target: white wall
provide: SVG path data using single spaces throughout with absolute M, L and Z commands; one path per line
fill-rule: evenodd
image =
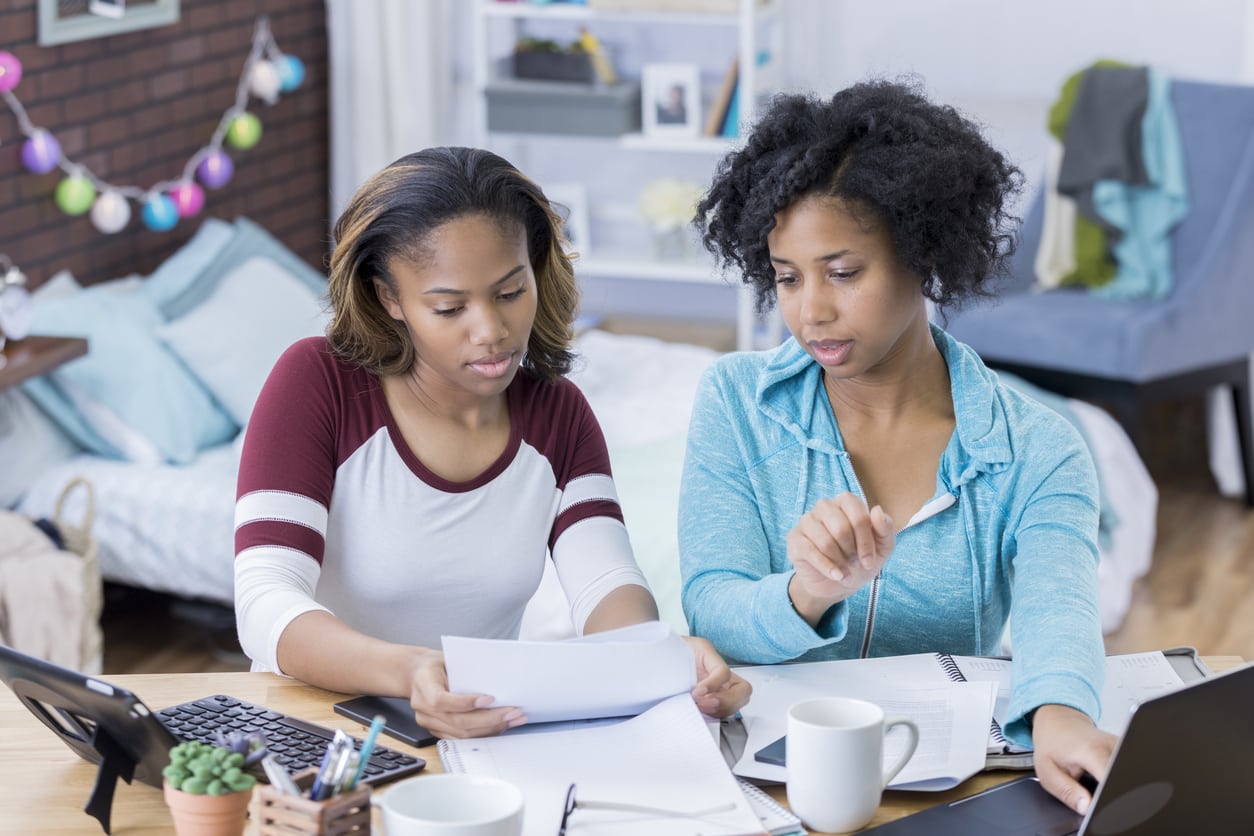
M 871 75 L 917 74 L 934 99 L 955 105 L 985 126 L 987 135 L 1024 170 L 1031 193 L 1043 164 L 1045 112 L 1066 76 L 1102 57 L 1158 67 L 1176 77 L 1232 83 L 1254 83 L 1254 0 L 948 0 L 933 3 L 926 0 L 783 0 L 782 39 L 783 77 L 794 88 L 826 93 Z M 605 144 L 582 139 L 553 142 L 509 142 L 492 146 L 541 181 L 569 178 L 569 172 L 596 171 L 589 193 L 593 200 L 622 194 L 655 175 L 683 173 L 698 180 L 708 179 L 715 161 L 689 155 L 669 157 L 637 153 L 613 153 L 607 166 Z M 585 286 L 585 308 L 602 312 L 734 321 L 734 296 L 723 289 L 599 280 Z M 472 119 L 470 3 L 454 3 L 453 142 L 473 145 L 484 141 Z M 665 49 L 667 36 L 659 31 L 655 38 L 636 36 L 625 43 L 620 65 L 628 71 L 639 66 L 638 50 Z M 689 60 L 718 67 L 725 58 L 716 40 L 688 39 Z

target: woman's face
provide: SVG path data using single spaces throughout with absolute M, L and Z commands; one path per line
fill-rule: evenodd
M 429 384 L 484 397 L 501 394 L 515 376 L 526 349 L 537 310 L 536 284 L 523 227 L 504 228 L 498 221 L 483 215 L 469 215 L 446 222 L 431 233 L 421 263 L 395 258 L 389 265 L 398 290 L 394 295 L 380 278 L 374 281 L 380 299 L 390 316 L 405 323 L 415 349 L 414 377 Z
M 886 368 L 908 334 L 917 337 L 919 324 L 926 325 L 926 310 L 920 279 L 898 262 L 884 224 L 864 225 L 838 201 L 821 197 L 806 197 L 775 215 L 776 227 L 768 233 L 768 251 L 775 271 L 778 302 L 784 321 L 797 342 L 835 379 L 849 379 Z

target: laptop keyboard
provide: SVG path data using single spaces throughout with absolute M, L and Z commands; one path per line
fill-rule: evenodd
M 225 734 L 232 730 L 262 733 L 269 751 L 290 773 L 295 774 L 309 767 L 318 768 L 335 731 L 274 710 L 223 695 L 216 695 L 155 711 L 162 723 L 178 738 L 213 743 L 214 731 L 221 730 Z M 425 766 L 425 760 L 376 744 L 362 775 L 362 782 L 377 785 L 417 772 Z M 356 748 L 360 750 L 362 739 L 354 737 Z

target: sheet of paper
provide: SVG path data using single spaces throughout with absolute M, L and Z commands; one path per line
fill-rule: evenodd
M 1142 701 L 1180 687 L 1185 684 L 1161 650 L 1140 653 L 1117 654 L 1106 657 L 1105 679 L 1101 696 L 1101 717 L 1097 726 L 1115 735 L 1123 735 L 1132 712 Z M 1000 724 L 1008 719 L 1011 684 L 1011 664 L 1009 660 L 972 657 L 952 657 L 968 680 L 994 681 L 999 689 L 994 715 Z
M 949 680 L 931 653 L 909 656 L 736 668 L 755 688 L 750 703 L 742 712 L 748 736 L 743 755 L 732 770 L 739 776 L 779 782 L 786 780 L 786 768 L 754 761 L 754 752 L 786 733 L 786 711 L 794 702 L 816 696 L 847 696 L 869 700 L 881 706 L 888 715 L 907 715 L 919 725 L 920 737 L 916 753 L 890 786 L 895 789 L 940 790 L 951 788 L 985 767 L 987 737 L 996 691 L 991 682 L 956 683 Z M 884 762 L 891 762 L 904 748 L 905 734 L 897 730 L 886 736 Z
M 729 770 L 694 703 L 684 694 L 664 701 L 634 718 L 612 723 L 538 734 L 441 741 L 439 748 L 446 770 L 501 777 L 518 785 L 525 797 L 523 836 L 552 836 L 557 830 L 568 785 L 576 784 L 576 800 L 627 803 L 675 812 L 636 812 L 576 808 L 570 823 L 571 836 L 636 836 L 643 833 L 658 836 L 761 834 L 762 826 Z M 719 811 L 686 816 L 714 808 Z
M 495 705 L 521 707 L 531 724 L 577 719 L 636 715 L 670 696 L 689 692 L 695 685 L 695 658 L 681 637 L 660 621 L 646 623 L 561 641 L 526 641 L 481 639 L 445 636 L 442 641 L 450 688 L 455 693 L 480 693 L 495 697 Z

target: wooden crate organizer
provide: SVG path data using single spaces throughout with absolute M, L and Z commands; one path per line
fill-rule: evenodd
M 371 787 L 361 783 L 356 790 L 321 801 L 314 801 L 304 796 L 298 797 L 283 793 L 271 785 L 258 785 L 252 802 L 251 817 L 260 836 L 345 836 L 349 834 L 369 834 L 371 830 Z M 298 786 L 305 791 L 311 786 L 317 770 L 308 769 L 294 776 Z

